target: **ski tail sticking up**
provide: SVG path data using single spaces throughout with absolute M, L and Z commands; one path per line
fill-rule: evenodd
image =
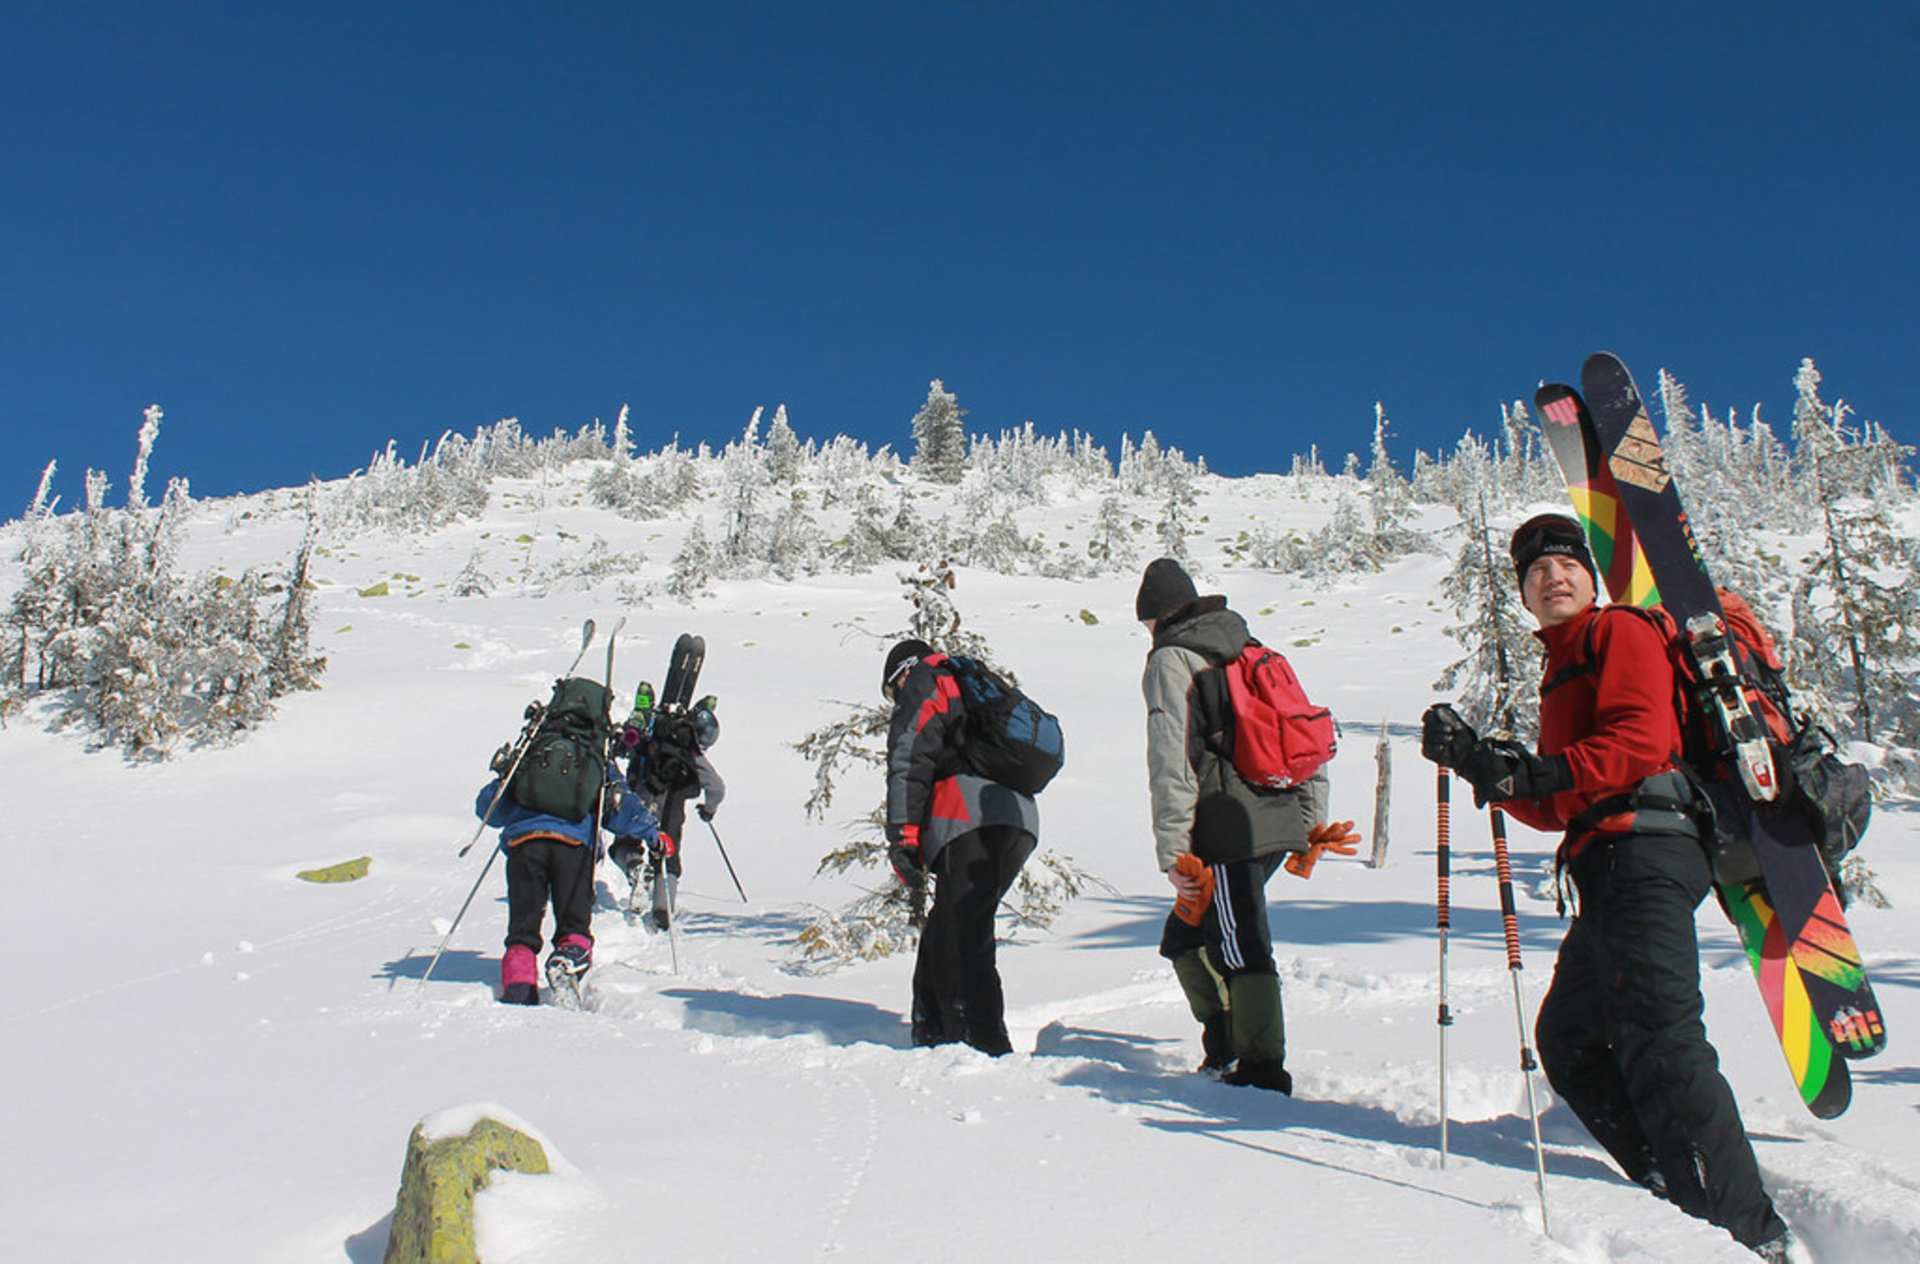
M 659 708 L 671 711 L 685 711 L 691 707 L 705 655 L 704 637 L 686 632 L 677 638 L 670 655 L 668 670 L 658 700 Z
M 1536 391 L 1535 402 L 1544 434 L 1561 471 L 1611 600 L 1642 606 L 1653 605 L 1661 599 L 1647 560 L 1626 520 L 1617 485 L 1600 456 L 1585 403 L 1572 387 L 1561 384 L 1545 384 Z
M 1588 358 L 1581 379 L 1588 411 L 1577 419 L 1587 433 L 1588 487 L 1610 478 L 1619 506 L 1610 544 L 1617 555 L 1620 535 L 1644 558 L 1653 586 L 1622 585 L 1614 567 L 1603 572 L 1613 601 L 1650 607 L 1656 597 L 1675 623 L 1693 708 L 1709 718 L 1719 756 L 1716 768 L 1696 769 L 1720 817 L 1713 842 L 1720 899 L 1739 931 L 1800 1094 L 1813 1113 L 1827 1119 L 1844 1110 L 1851 1095 L 1843 1057 L 1865 1057 L 1884 1045 L 1884 1028 L 1858 952 L 1806 819 L 1779 806 L 1778 771 L 1785 753 L 1770 748 L 1729 623 L 1641 396 L 1624 364 L 1607 353 Z M 1577 476 L 1566 470 L 1571 493 Z

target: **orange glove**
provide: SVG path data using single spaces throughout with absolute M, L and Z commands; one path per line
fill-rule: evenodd
M 1189 925 L 1198 925 L 1213 897 L 1217 880 L 1211 868 L 1195 855 L 1188 853 L 1177 857 L 1173 870 L 1198 884 L 1199 890 L 1192 895 L 1177 895 L 1173 911 L 1175 916 Z
M 1324 852 L 1328 851 L 1347 856 L 1355 855 L 1360 836 L 1355 830 L 1353 821 L 1327 823 L 1313 828 L 1308 833 L 1308 851 L 1292 853 L 1283 863 L 1287 871 L 1303 879 L 1309 879 L 1313 868 Z

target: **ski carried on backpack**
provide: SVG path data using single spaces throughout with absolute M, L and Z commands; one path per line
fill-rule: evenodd
M 1587 407 L 1572 387 L 1551 382 L 1536 390 L 1535 402 L 1540 424 L 1563 476 L 1610 600 L 1640 606 L 1653 605 L 1661 600 L 1645 555 L 1626 520 L 1617 485 L 1601 456 Z
M 658 705 L 661 709 L 684 711 L 691 708 L 705 654 L 704 637 L 684 632 L 677 639 L 671 651 L 667 673 L 658 700 Z
M 1547 433 L 1615 603 L 1664 607 L 1677 626 L 1689 676 L 1717 739 L 1718 753 L 1738 771 L 1720 784 L 1716 805 L 1735 848 L 1752 848 L 1745 864 L 1717 862 L 1715 878 L 1723 904 L 1741 937 L 1787 1061 L 1809 1110 L 1826 1119 L 1843 1112 L 1851 1097 L 1844 1057 L 1866 1057 L 1884 1045 L 1884 1027 L 1858 952 L 1807 821 L 1778 807 L 1779 776 L 1765 726 L 1754 708 L 1729 617 L 1705 567 L 1655 433 L 1631 376 L 1615 357 L 1603 354 L 1590 358 L 1583 373 L 1586 403 L 1568 386 L 1544 386 L 1536 397 Z
M 1817 1117 L 1832 1118 L 1844 1111 L 1851 1098 L 1850 1076 L 1832 1041 L 1817 1021 L 1801 972 L 1761 883 L 1727 883 L 1715 874 L 1720 900 L 1739 933 L 1788 1066 L 1805 1104 Z M 1551 383 L 1535 394 L 1542 423 L 1584 526 L 1611 600 L 1624 605 L 1652 604 L 1661 594 L 1657 584 L 1632 585 L 1627 577 L 1632 573 L 1617 561 L 1622 554 L 1646 559 L 1647 549 L 1614 475 L 1588 407 L 1571 387 Z M 1649 577 L 1656 567 L 1645 564 Z

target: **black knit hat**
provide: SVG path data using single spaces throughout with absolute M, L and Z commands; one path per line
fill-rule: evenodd
M 1547 513 L 1532 517 L 1516 529 L 1511 539 L 1510 552 L 1515 569 L 1517 582 L 1523 586 L 1529 569 L 1538 558 L 1552 554 L 1568 556 L 1584 567 L 1598 588 L 1597 571 L 1583 531 L 1577 522 L 1563 514 Z
M 902 667 L 911 661 L 923 658 L 933 653 L 932 647 L 922 641 L 914 639 L 906 639 L 897 643 L 889 652 L 886 659 L 881 682 L 883 692 Z
M 1196 600 L 1198 596 L 1194 583 L 1179 563 L 1171 558 L 1162 557 L 1150 563 L 1145 570 L 1136 599 L 1136 618 L 1140 621 L 1159 619 Z

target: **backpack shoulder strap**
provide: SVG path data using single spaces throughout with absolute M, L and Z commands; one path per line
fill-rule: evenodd
M 1597 669 L 1595 643 L 1601 619 L 1615 611 L 1630 613 L 1651 625 L 1665 638 L 1671 635 L 1669 621 L 1663 611 L 1622 603 L 1615 603 L 1600 608 L 1588 622 L 1584 633 L 1580 658 L 1564 666 L 1543 682 L 1540 691 L 1542 696 L 1574 679 L 1590 674 Z

